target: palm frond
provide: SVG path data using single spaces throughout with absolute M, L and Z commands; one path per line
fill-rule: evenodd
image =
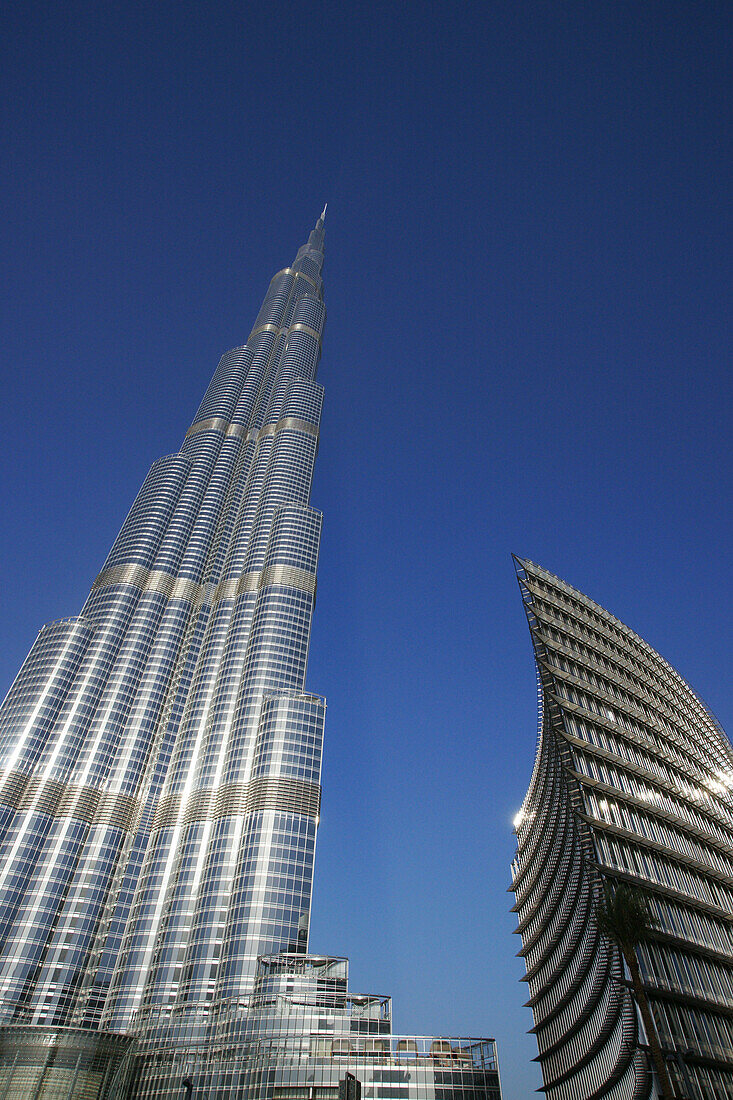
M 647 938 L 649 933 L 657 927 L 657 921 L 650 909 L 648 894 L 640 888 L 623 883 L 614 886 L 604 881 L 601 897 L 596 902 L 594 914 L 597 925 L 604 936 L 624 949 L 631 949 Z

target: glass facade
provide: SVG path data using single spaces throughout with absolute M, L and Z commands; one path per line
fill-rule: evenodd
M 358 1079 L 363 1100 L 501 1100 L 495 1042 L 491 1039 L 404 1036 L 392 1034 L 390 997 L 349 994 L 347 959 L 283 953 L 260 959 L 251 997 L 201 1007 L 199 1018 L 176 1012 L 171 1014 L 154 1009 L 141 1022 L 143 1033 L 134 1065 L 132 1087 L 135 1096 L 150 1100 L 171 1096 L 186 1078 L 197 1084 L 202 1096 L 216 1100 L 242 1095 L 254 1100 L 339 1100 L 339 1086 L 348 1072 Z
M 224 354 L 179 452 L 154 462 L 78 617 L 44 626 L 0 710 L 0 1099 L 57 1100 L 75 1095 L 179 1096 L 183 1085 L 171 1070 L 152 1071 L 156 1059 L 178 1066 L 172 1050 L 206 1046 L 205 1078 L 191 1082 L 197 1095 L 249 1095 L 247 1059 L 254 1050 L 248 1022 L 259 958 L 283 952 L 291 959 L 307 952 L 326 701 L 304 689 L 322 520 L 309 504 L 323 393 L 316 379 L 325 315 L 322 290 L 323 214 L 292 264 L 274 275 L 247 343 Z M 213 1049 L 227 1052 L 224 1078 L 212 1068 Z M 14 1062 L 13 1034 L 25 1053 Z M 109 1063 L 100 1077 L 93 1059 Z
M 639 1100 L 658 1095 L 644 1048 L 646 1043 L 619 955 L 598 934 L 591 911 L 604 881 L 636 884 L 647 890 L 658 926 L 636 954 L 676 1094 L 694 1100 L 732 1100 L 733 1089 L 733 750 L 714 718 L 677 672 L 637 635 L 581 593 L 534 564 L 520 560 L 518 575 L 535 651 L 539 678 L 541 725 L 537 755 L 529 790 L 514 825 L 519 845 L 513 868 L 513 885 L 545 1090 L 549 1100 Z

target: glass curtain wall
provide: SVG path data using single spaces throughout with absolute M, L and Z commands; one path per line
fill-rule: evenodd
M 280 950 L 306 952 L 319 799 L 325 701 L 304 690 L 322 515 L 309 506 L 323 392 L 315 380 L 325 316 L 322 291 L 323 216 L 291 265 L 274 276 L 247 343 L 224 354 L 179 452 L 154 462 L 78 617 L 44 626 L 0 710 L 0 1019 L 3 1024 L 128 1032 L 135 1013 L 232 999 L 251 990 L 258 955 Z

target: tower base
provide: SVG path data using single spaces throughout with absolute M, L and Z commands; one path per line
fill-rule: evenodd
M 126 1060 L 132 1044 L 131 1037 L 68 1027 L 52 1027 L 9 1024 L 0 1026 L 0 1100 L 116 1100 L 121 1095 L 118 1090 L 127 1074 Z

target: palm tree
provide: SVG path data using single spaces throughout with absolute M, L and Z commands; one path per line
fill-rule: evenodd
M 648 896 L 640 888 L 620 883 L 613 888 L 608 882 L 604 882 L 602 895 L 595 903 L 595 921 L 602 934 L 619 948 L 629 970 L 634 997 L 641 1014 L 661 1089 L 661 1100 L 675 1100 L 667 1067 L 647 997 L 643 985 L 635 948 L 657 927 L 657 922 L 649 907 Z

